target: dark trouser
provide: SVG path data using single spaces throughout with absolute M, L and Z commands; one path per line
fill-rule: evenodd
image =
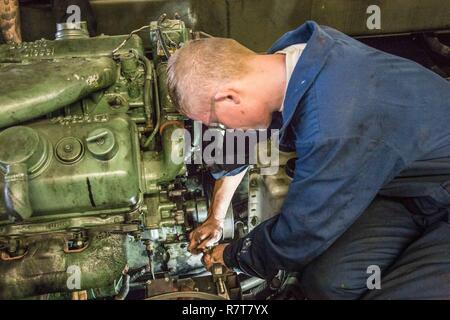
M 323 254 L 306 267 L 302 273 L 300 283 L 307 298 L 312 299 L 450 299 L 450 229 L 449 218 L 450 208 L 435 209 L 433 213 L 424 214 L 411 205 L 393 198 L 377 197 L 369 207 L 351 227 Z M 381 289 L 368 289 L 367 280 L 375 273 L 369 266 L 378 266 L 381 273 Z M 371 277 L 370 284 L 375 283 Z

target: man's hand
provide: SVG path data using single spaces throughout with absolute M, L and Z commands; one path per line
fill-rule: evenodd
M 207 270 L 211 270 L 212 266 L 217 263 L 222 265 L 226 267 L 223 257 L 224 250 L 225 248 L 228 244 L 220 244 L 216 246 L 210 251 L 209 252 L 205 252 L 203 258 L 202 257 L 202 262 Z
M 217 243 L 221 239 L 223 230 L 223 221 L 212 217 L 210 217 L 205 220 L 203 224 L 198 227 L 189 234 L 190 243 L 187 249 L 194 254 L 197 254 L 204 251 L 209 247 Z

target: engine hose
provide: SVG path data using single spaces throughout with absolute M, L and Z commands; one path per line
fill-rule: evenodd
M 142 54 L 139 53 L 135 50 L 131 50 L 143 64 L 145 69 L 144 92 L 143 96 L 144 108 L 146 115 L 147 120 L 146 127 L 148 128 L 152 127 L 151 110 L 150 94 L 151 88 L 152 80 L 155 81 L 156 77 L 152 64 L 149 59 Z
M 168 59 L 170 58 L 170 53 L 165 42 L 163 38 L 163 35 L 161 29 L 158 27 L 156 31 L 157 38 L 160 43 L 163 50 L 164 54 L 167 60 Z
M 152 68 L 154 88 L 155 90 L 155 108 L 156 122 L 152 132 L 149 137 L 148 137 L 144 143 L 144 148 L 148 148 L 148 147 L 156 135 L 159 130 L 160 123 L 161 119 L 160 114 L 160 104 L 159 93 L 156 80 L 156 71 Z
M 118 294 L 113 298 L 116 300 L 125 300 L 129 292 L 130 288 L 130 277 L 128 274 L 124 274 L 122 280 L 123 281 Z
M 166 20 L 167 16 L 168 15 L 164 13 L 158 18 L 157 23 L 157 27 L 156 32 L 157 40 L 160 44 L 163 50 L 166 59 L 169 59 L 170 57 L 170 53 L 164 40 L 163 35 L 161 29 L 161 24 Z
M 143 61 L 144 61 L 144 65 L 146 65 L 146 71 L 144 87 L 144 109 L 147 116 L 147 127 L 151 127 L 152 123 L 151 118 L 151 109 L 150 96 L 152 80 L 152 73 L 151 69 L 152 67 L 148 58 L 144 57 L 142 57 Z

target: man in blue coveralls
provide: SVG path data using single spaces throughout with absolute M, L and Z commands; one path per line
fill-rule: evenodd
M 301 272 L 300 283 L 307 299 L 353 299 L 450 298 L 450 85 L 442 78 L 414 62 L 373 49 L 335 30 L 310 21 L 281 37 L 265 55 L 259 55 L 230 39 L 213 38 L 191 41 L 173 55 L 169 61 L 168 78 L 169 90 L 174 103 L 182 113 L 207 125 L 219 123 L 228 128 L 266 128 L 281 114 L 280 143 L 295 149 L 297 156 L 295 173 L 280 214 L 260 224 L 245 237 L 227 244 L 218 245 L 204 256 L 206 267 L 217 262 L 257 277 L 270 279 L 280 270 Z M 216 181 L 212 203 L 207 221 L 191 233 L 190 251 L 201 251 L 219 240 L 225 213 L 235 190 L 245 173 L 245 166 L 226 172 Z M 381 272 L 381 289 L 370 291 L 367 285 L 368 271 L 375 265 Z

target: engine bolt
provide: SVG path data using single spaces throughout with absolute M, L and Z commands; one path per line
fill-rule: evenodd
M 67 153 L 69 153 L 73 151 L 73 145 L 71 144 L 66 144 L 64 147 L 64 151 Z

